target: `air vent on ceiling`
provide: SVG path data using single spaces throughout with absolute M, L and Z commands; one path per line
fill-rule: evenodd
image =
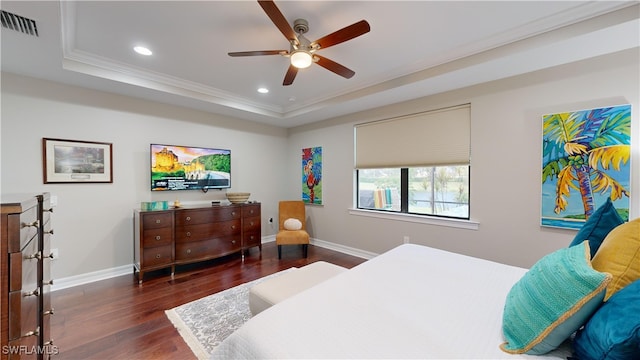
M 3 28 L 5 28 L 21 32 L 25 34 L 35 36 L 39 36 L 35 20 L 27 18 L 2 10 L 0 10 L 0 20 Z

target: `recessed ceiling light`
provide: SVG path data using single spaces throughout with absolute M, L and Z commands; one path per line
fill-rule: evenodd
M 141 46 L 135 46 L 133 50 L 142 55 L 148 56 L 152 55 L 152 51 L 145 47 Z
M 256 90 L 260 93 L 261 93 L 265 94 L 269 92 L 269 90 L 267 88 L 261 87 Z

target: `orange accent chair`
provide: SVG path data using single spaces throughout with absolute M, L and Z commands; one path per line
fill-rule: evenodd
M 306 216 L 305 205 L 303 201 L 299 200 L 300 201 L 279 201 L 279 231 L 276 235 L 276 242 L 278 249 L 278 258 L 281 259 L 283 245 L 302 245 L 304 257 L 307 258 L 308 252 L 308 246 L 310 237 L 306 230 Z

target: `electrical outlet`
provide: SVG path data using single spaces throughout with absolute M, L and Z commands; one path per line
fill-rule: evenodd
M 410 237 L 408 236 L 404 236 L 403 240 L 404 244 L 406 244 L 410 243 Z

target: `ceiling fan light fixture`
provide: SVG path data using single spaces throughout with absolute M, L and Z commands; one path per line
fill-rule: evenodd
M 313 61 L 312 56 L 309 52 L 302 50 L 297 50 L 292 53 L 290 57 L 291 64 L 295 67 L 300 69 L 309 67 L 312 63 Z
M 289 58 L 290 63 L 287 69 L 282 85 L 287 86 L 292 84 L 299 70 L 306 68 L 314 63 L 344 78 L 349 79 L 355 75 L 354 71 L 336 62 L 316 54 L 316 52 L 358 37 L 370 31 L 370 25 L 365 19 L 324 36 L 312 42 L 303 35 L 309 30 L 308 21 L 304 19 L 296 19 L 291 27 L 288 21 L 272 0 L 258 0 L 259 4 L 270 19 L 287 40 L 289 44 L 289 50 L 244 51 L 240 52 L 229 52 L 228 55 L 234 57 L 245 56 L 278 55 Z

